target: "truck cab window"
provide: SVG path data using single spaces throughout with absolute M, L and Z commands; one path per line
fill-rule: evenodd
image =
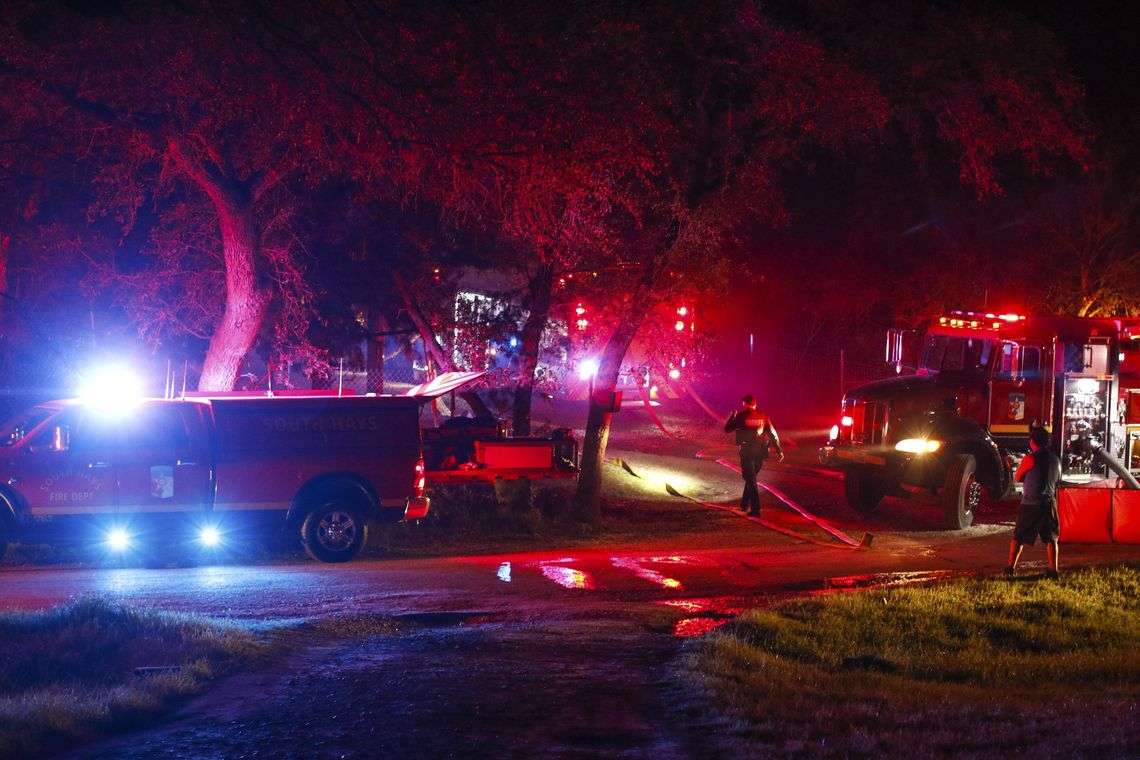
M 36 409 L 30 410 L 7 421 L 0 428 L 0 446 L 7 447 L 16 445 L 53 413 L 50 409 Z
M 980 338 L 959 336 L 933 335 L 928 345 L 925 354 L 924 368 L 933 373 L 944 371 L 975 371 L 988 369 L 991 361 L 992 341 Z
M 179 408 L 172 406 L 156 406 L 137 410 L 124 420 L 122 433 L 124 442 L 132 446 L 147 448 L 184 448 L 189 444 L 189 438 L 185 422 Z
M 1021 373 L 1025 378 L 1035 378 L 1040 377 L 1042 373 L 1041 366 L 1041 359 L 1042 351 L 1040 347 L 1036 346 L 1025 346 L 1023 350 Z
M 114 418 L 105 414 L 95 413 L 88 410 L 70 409 L 53 419 L 47 429 L 38 432 L 33 443 L 37 449 L 60 451 L 91 452 L 111 450 L 117 443 L 117 426 Z
M 1040 346 L 1024 345 L 1010 341 L 1003 341 L 1001 345 L 1001 349 L 994 372 L 996 378 L 1037 378 L 1041 376 L 1041 360 L 1042 350 Z

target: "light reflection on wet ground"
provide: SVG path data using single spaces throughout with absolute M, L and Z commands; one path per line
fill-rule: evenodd
M 596 588 L 592 575 L 583 571 L 568 567 L 553 564 L 541 563 L 539 568 L 544 577 L 565 588 L 572 589 L 581 589 L 592 590 Z
M 672 609 L 679 615 L 671 627 L 674 637 L 697 637 L 731 621 L 748 609 L 761 608 L 793 597 L 930 584 L 977 575 L 976 571 L 937 569 L 885 571 L 847 574 L 830 574 L 822 566 L 817 577 L 788 577 L 784 556 L 773 556 L 771 564 L 761 555 L 749 552 L 703 553 L 617 553 L 587 550 L 570 555 L 501 555 L 497 557 L 469 557 L 458 560 L 488 565 L 499 581 L 517 585 L 529 576 L 532 589 L 535 577 L 566 589 L 614 594 L 626 605 L 654 604 Z M 726 596 L 716 593 L 730 584 L 735 590 Z
M 682 583 L 678 580 L 668 577 L 657 571 L 646 567 L 639 560 L 629 557 L 612 557 L 611 561 L 614 567 L 632 571 L 638 577 L 666 588 L 673 589 L 683 589 Z M 650 562 L 661 561 L 657 558 L 650 558 Z
M 748 601 L 745 597 L 734 596 L 729 597 L 695 598 L 662 601 L 657 604 L 678 609 L 692 615 L 674 622 L 672 634 L 678 637 L 690 637 L 702 635 L 730 621 L 747 609 L 758 605 L 759 600 Z
M 679 554 L 663 555 L 610 555 L 600 554 L 534 560 L 494 558 L 481 558 L 482 563 L 495 564 L 495 576 L 502 583 L 513 583 L 521 572 L 529 571 L 538 573 L 548 580 L 564 588 L 571 589 L 600 590 L 608 588 L 605 584 L 597 576 L 612 567 L 622 575 L 628 573 L 655 586 L 671 590 L 680 590 L 684 588 L 683 582 L 652 567 L 658 565 L 708 567 L 713 564 L 707 558 Z M 591 572 L 586 565 L 598 566 L 598 572 Z
M 867 588 L 889 588 L 943 581 L 967 576 L 973 574 L 960 571 L 941 570 L 863 574 L 828 578 L 824 582 L 823 592 L 835 590 L 855 590 Z
M 771 595 L 759 595 L 752 597 L 733 596 L 727 597 L 664 600 L 655 603 L 680 610 L 690 615 L 677 621 L 673 628 L 673 635 L 679 637 L 699 636 L 727 623 L 749 609 L 766 606 L 778 601 L 799 595 L 811 595 L 839 593 L 876 588 L 894 588 L 931 583 L 974 575 L 965 571 L 931 570 L 927 571 L 877 573 L 824 578 L 815 588 L 808 587 L 795 591 L 787 591 Z

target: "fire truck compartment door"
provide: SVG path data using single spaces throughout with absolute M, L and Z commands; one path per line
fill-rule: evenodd
M 1035 420 L 1041 422 L 1048 419 L 1045 401 L 1045 374 L 1042 367 L 1043 346 L 1002 340 L 990 384 L 989 413 L 989 428 L 992 435 L 1028 435 L 1030 423 Z

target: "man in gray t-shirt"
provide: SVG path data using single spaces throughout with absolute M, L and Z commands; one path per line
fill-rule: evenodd
M 1061 476 L 1060 460 L 1050 449 L 1050 434 L 1046 429 L 1034 427 L 1030 435 L 1030 451 L 1022 460 L 1015 475 L 1015 480 L 1023 483 L 1023 494 L 1009 552 L 1009 563 L 1005 570 L 1006 575 L 1013 575 L 1023 549 L 1027 545 L 1033 546 L 1039 537 L 1046 546 L 1048 562 L 1047 578 L 1058 578 L 1059 540 L 1059 522 L 1057 508 L 1057 489 Z

